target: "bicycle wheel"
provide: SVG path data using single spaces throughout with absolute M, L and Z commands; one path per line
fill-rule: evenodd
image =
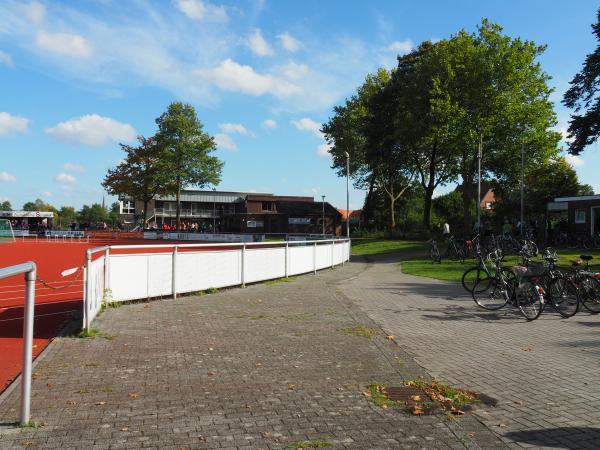
M 580 301 L 577 287 L 569 280 L 565 278 L 553 278 L 548 285 L 548 297 L 549 301 L 557 312 L 562 316 L 567 318 L 571 317 L 577 313 L 579 309 L 579 305 Z
M 431 249 L 430 252 L 430 256 L 434 263 L 435 262 L 441 262 L 441 257 L 438 250 L 434 249 Z
M 600 280 L 592 276 L 586 275 L 583 275 L 580 280 L 579 287 L 580 299 L 585 309 L 594 314 L 600 313 Z
M 472 267 L 464 272 L 461 281 L 462 286 L 467 292 L 472 293 L 475 286 L 479 281 L 485 278 L 489 278 L 489 274 L 484 270 L 480 267 Z
M 544 303 L 542 294 L 538 291 L 538 287 L 530 281 L 522 281 L 518 287 L 517 298 L 517 303 L 520 310 L 527 320 L 530 321 L 537 319 L 542 312 Z
M 484 278 L 476 283 L 472 292 L 472 297 L 476 304 L 485 309 L 490 310 L 498 310 L 506 305 L 510 297 L 508 287 L 505 283 L 494 278 Z

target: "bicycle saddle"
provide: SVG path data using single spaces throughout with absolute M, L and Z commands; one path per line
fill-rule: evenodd
M 582 261 L 578 260 L 572 260 L 570 261 L 573 266 L 578 266 L 582 265 Z
M 593 256 L 589 255 L 580 255 L 581 260 L 588 261 L 589 261 L 593 259 Z

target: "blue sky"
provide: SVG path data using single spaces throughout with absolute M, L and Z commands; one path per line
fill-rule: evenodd
M 598 2 L 584 0 L 576 2 L 531 0 L 477 1 L 288 1 L 260 0 L 212 2 L 199 0 L 141 1 L 96 0 L 31 2 L 0 0 L 0 201 L 10 200 L 15 208 L 39 197 L 57 206 L 70 205 L 79 208 L 82 204 L 103 201 L 100 183 L 106 171 L 123 157 L 117 142 L 130 142 L 137 134 L 152 135 L 155 131 L 155 120 L 173 100 L 193 103 L 205 128 L 219 143 L 217 154 L 225 163 L 220 190 L 269 192 L 292 195 L 324 196 L 335 206 L 345 208 L 345 181 L 334 174 L 319 127 L 330 116 L 333 106 L 351 95 L 367 74 L 382 66 L 392 68 L 397 54 L 406 52 L 423 40 L 444 38 L 462 28 L 473 31 L 483 16 L 503 25 L 506 33 L 549 46 L 540 63 L 551 76 L 560 130 L 567 127 L 569 113 L 559 102 L 572 77 L 580 68 L 585 55 L 596 47 L 589 25 L 594 21 Z M 600 153 L 594 145 L 579 158 L 570 159 L 582 181 L 591 184 L 599 192 Z M 351 192 L 351 208 L 361 208 L 364 192 Z

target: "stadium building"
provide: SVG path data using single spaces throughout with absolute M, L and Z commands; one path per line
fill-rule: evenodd
M 342 216 L 333 206 L 326 202 L 315 202 L 313 197 L 291 196 L 278 196 L 267 193 L 249 193 L 194 190 L 188 189 L 182 191 L 180 198 L 180 214 L 182 225 L 186 231 L 211 232 L 264 233 L 307 233 L 322 234 L 324 225 L 325 234 L 342 234 Z M 145 229 L 163 229 L 176 223 L 176 196 L 160 196 L 149 202 Z M 142 222 L 144 205 L 142 201 L 129 199 L 120 199 L 120 216 L 123 224 L 132 228 Z

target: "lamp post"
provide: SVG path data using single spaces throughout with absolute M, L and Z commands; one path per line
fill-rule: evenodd
M 325 210 L 324 206 L 325 200 L 326 195 L 322 195 L 322 234 L 324 237 L 325 233 Z
M 481 171 L 482 149 L 482 134 L 480 134 L 477 159 L 478 165 L 478 175 L 477 198 L 477 233 L 480 233 L 481 227 L 481 175 L 482 177 Z
M 521 173 L 520 194 L 521 198 L 520 205 L 520 234 L 523 235 L 524 225 L 524 134 L 522 134 L 521 139 Z
M 346 182 L 347 180 L 346 186 L 347 190 L 346 195 L 346 200 L 347 200 L 346 204 L 347 208 L 346 209 L 347 213 L 346 224 L 346 236 L 349 240 L 350 236 L 349 211 L 349 164 L 350 156 L 348 152 L 345 152 L 346 160 Z

